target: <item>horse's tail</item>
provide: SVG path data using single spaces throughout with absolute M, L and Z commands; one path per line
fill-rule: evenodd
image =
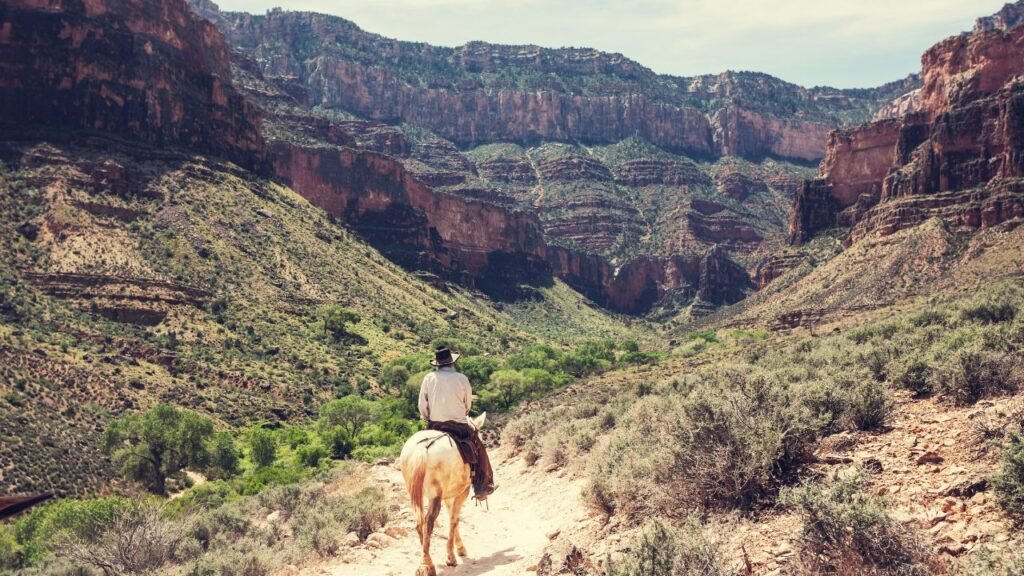
M 404 462 L 405 466 L 411 467 L 411 470 L 407 470 L 405 475 L 413 513 L 421 540 L 424 536 L 425 518 L 423 503 L 425 479 L 427 468 L 426 458 L 420 457 L 420 455 L 414 453 L 409 455 L 410 457 Z

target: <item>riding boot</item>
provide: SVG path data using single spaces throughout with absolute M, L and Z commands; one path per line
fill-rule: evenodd
M 477 457 L 473 472 L 473 479 L 474 497 L 478 499 L 486 499 L 496 488 L 494 484 L 493 472 L 485 446 L 478 433 L 473 435 L 474 446 Z

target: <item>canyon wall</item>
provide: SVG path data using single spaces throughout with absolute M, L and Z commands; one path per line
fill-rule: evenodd
M 229 49 L 216 27 L 191 13 L 184 0 L 5 0 L 0 3 L 0 128 L 36 135 L 40 126 L 49 126 L 56 135 L 73 129 L 102 131 L 154 145 L 183 147 L 222 156 L 250 169 L 261 170 L 264 145 L 255 108 L 232 87 Z
M 366 118 L 388 123 L 406 122 L 424 127 L 464 148 L 494 142 L 515 142 L 529 146 L 545 140 L 607 145 L 637 135 L 667 150 L 698 157 L 739 155 L 750 158 L 777 157 L 811 163 L 823 157 L 823 135 L 839 124 L 866 120 L 884 103 L 912 87 L 916 78 L 871 90 L 845 91 L 823 88 L 806 89 L 760 73 L 734 73 L 688 78 L 658 75 L 623 56 L 586 48 L 548 49 L 535 46 L 507 46 L 476 42 L 453 48 L 394 40 L 366 32 L 345 19 L 321 14 L 273 10 L 264 15 L 221 12 L 210 0 L 191 0 L 196 11 L 218 24 L 233 46 L 246 55 L 264 76 L 285 79 L 300 87 L 303 105 L 345 110 Z
M 932 47 L 922 58 L 924 84 L 911 113 L 831 134 L 819 179 L 806 183 L 796 197 L 790 223 L 790 240 L 798 244 L 822 230 L 838 226 L 850 228 L 850 243 L 870 234 L 888 234 L 938 216 L 956 228 L 971 229 L 996 225 L 1024 214 L 1021 180 L 1024 175 L 1024 85 L 1018 78 L 1024 71 L 1024 26 L 1015 25 L 1024 7 L 1019 4 L 1006 7 L 999 19 L 983 19 L 973 32 L 948 39 Z

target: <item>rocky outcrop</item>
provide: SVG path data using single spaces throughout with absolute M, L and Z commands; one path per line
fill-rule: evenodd
M 685 186 L 690 185 L 702 187 L 707 187 L 711 185 L 711 179 L 694 164 L 667 160 L 643 159 L 625 162 L 615 170 L 614 178 L 616 183 L 624 186 L 639 187 L 654 185 Z
M 579 291 L 603 306 L 626 313 L 645 313 L 660 301 L 675 298 L 688 302 L 696 299 L 716 306 L 738 302 L 754 287 L 746 271 L 730 259 L 724 250 L 716 248 L 701 256 L 642 257 L 614 267 L 601 256 L 581 254 L 553 246 L 548 251 L 549 262 L 557 275 Z
M 540 283 L 550 282 L 551 273 L 546 261 L 545 243 L 535 216 L 522 212 L 510 211 L 494 204 L 436 192 L 411 174 L 398 162 L 384 155 L 343 148 L 303 148 L 280 140 L 271 144 L 272 163 L 278 178 L 334 217 L 342 219 L 395 261 L 407 267 L 431 270 L 500 295 L 515 288 L 525 280 Z
M 1024 26 L 1009 27 L 982 22 L 975 32 L 947 39 L 930 49 L 922 59 L 924 82 L 917 111 L 897 119 L 881 120 L 856 129 L 831 133 L 819 180 L 806 183 L 797 196 L 790 225 L 790 241 L 800 243 L 816 232 L 834 226 L 851 227 L 850 243 L 872 234 L 888 234 L 917 224 L 936 216 L 963 230 L 992 226 L 1021 215 L 1024 205 L 1021 182 L 1024 174 L 1024 86 L 1017 77 L 1024 72 Z M 998 22 L 1015 22 L 1013 15 L 1024 9 L 1024 2 L 1005 9 Z
M 874 90 L 844 91 L 825 88 L 805 89 L 762 74 L 734 73 L 688 78 L 660 76 L 621 55 L 589 49 L 548 49 L 535 46 L 506 46 L 475 42 L 454 49 L 394 40 L 365 32 L 351 22 L 333 16 L 277 10 L 262 16 L 221 12 L 209 0 L 191 0 L 195 9 L 221 27 L 233 46 L 244 52 L 265 76 L 304 86 L 303 104 L 345 110 L 365 118 L 388 123 L 406 122 L 427 128 L 461 147 L 508 141 L 529 145 L 551 141 L 611 144 L 636 135 L 664 149 L 699 157 L 740 155 L 751 158 L 778 157 L 813 163 L 822 157 L 824 135 L 837 124 L 869 118 L 881 104 L 914 87 L 891 85 Z
M 184 0 L 5 0 L 0 6 L 0 120 L 0 128 L 37 136 L 42 125 L 59 134 L 74 129 L 105 132 L 159 146 L 174 146 L 219 155 L 251 169 L 260 171 L 264 147 L 255 110 L 232 86 L 228 46 L 215 26 L 192 14 Z

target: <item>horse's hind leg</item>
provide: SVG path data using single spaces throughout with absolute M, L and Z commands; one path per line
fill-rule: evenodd
M 435 523 L 441 509 L 441 501 L 440 497 L 434 497 L 430 499 L 429 507 L 423 522 L 423 530 L 422 545 L 423 555 L 421 569 L 417 576 L 436 576 L 436 570 L 434 566 L 429 553 L 430 543 Z
M 453 504 L 450 508 L 450 535 L 448 545 L 449 558 L 454 561 L 451 551 L 453 543 L 457 548 L 458 555 L 464 558 L 468 555 L 462 541 L 459 529 L 459 525 L 461 516 L 461 508 L 468 498 L 469 492 L 468 489 L 460 495 L 454 498 Z
M 457 561 L 454 552 L 455 543 L 457 536 L 457 510 L 456 506 L 457 498 L 449 498 L 444 501 L 449 514 L 449 534 L 446 545 L 447 555 L 447 566 L 452 567 L 457 566 Z

